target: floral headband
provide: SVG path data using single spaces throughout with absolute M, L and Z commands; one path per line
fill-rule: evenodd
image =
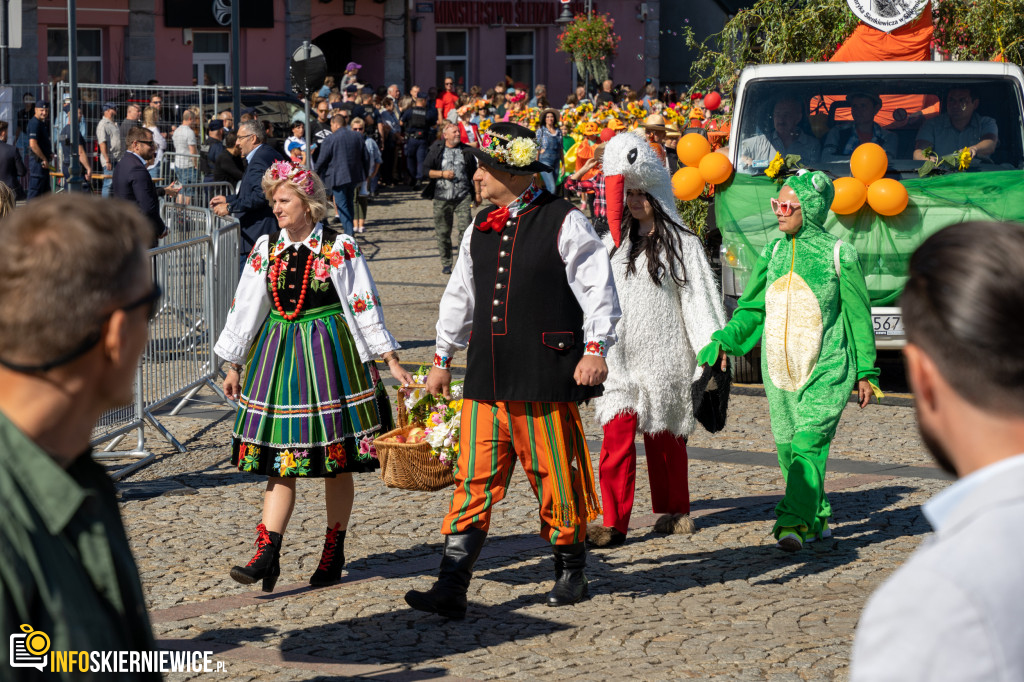
M 278 180 L 286 180 L 292 182 L 298 186 L 302 191 L 311 196 L 314 192 L 314 187 L 313 176 L 311 172 L 298 165 L 285 161 L 276 161 L 270 167 L 269 171 L 271 179 Z
M 510 138 L 492 134 L 485 140 L 485 145 L 482 150 L 486 152 L 493 158 L 500 163 L 520 168 L 527 166 L 537 160 L 538 154 L 538 148 L 535 139 L 522 137 Z
M 507 98 L 510 103 L 515 103 L 526 100 L 526 94 L 523 92 L 519 92 L 513 95 L 512 95 Z

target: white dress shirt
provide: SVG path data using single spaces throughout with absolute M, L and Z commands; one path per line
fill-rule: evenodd
M 583 335 L 585 340 L 585 354 L 604 356 L 616 340 L 615 326 L 621 315 L 608 254 L 589 221 L 579 210 L 572 210 L 565 216 L 558 238 L 558 250 L 564 264 L 568 284 L 584 313 Z M 441 362 L 450 361 L 456 351 L 466 348 L 472 328 L 475 290 L 470 245 L 474 228 L 472 223 L 463 236 L 458 258 L 440 304 L 440 313 L 437 325 L 436 354 Z M 518 215 L 520 207 L 518 197 L 509 207 L 511 219 Z
M 331 260 L 329 278 L 338 293 L 346 320 L 362 362 L 368 362 L 378 356 L 400 347 L 385 325 L 376 285 L 354 239 L 341 233 L 333 244 L 333 252 L 343 254 L 341 258 Z M 214 349 L 218 356 L 229 362 L 242 364 L 254 339 L 271 309 L 272 303 L 266 284 L 266 275 L 269 264 L 270 237 L 264 235 L 258 239 L 248 258 L 239 282 L 225 326 Z M 280 254 L 290 247 L 304 244 L 315 254 L 321 251 L 323 239 L 323 227 L 318 223 L 311 233 L 301 242 L 291 242 L 285 230 L 281 231 L 274 244 L 275 253 Z
M 923 511 L 936 532 L 925 540 L 909 560 L 872 595 L 859 621 L 851 659 L 852 682 L 1018 682 L 1024 679 L 1024 477 L 1024 455 L 1017 455 L 987 466 L 954 483 L 925 504 Z

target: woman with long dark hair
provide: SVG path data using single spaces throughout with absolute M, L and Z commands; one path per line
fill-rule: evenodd
M 624 543 L 634 500 L 636 464 L 635 435 L 643 433 L 654 513 L 662 514 L 654 529 L 667 533 L 693 533 L 694 527 L 690 517 L 686 441 L 695 426 L 691 386 L 698 373 L 696 354 L 726 322 L 719 291 L 700 239 L 683 224 L 675 209 L 668 173 L 650 145 L 636 134 L 622 134 L 607 143 L 604 154 L 609 211 L 622 210 L 621 228 L 605 235 L 622 312 L 617 328 L 619 340 L 607 353 L 609 372 L 602 397 L 596 399 L 596 415 L 605 435 L 599 460 L 604 522 L 592 524 L 588 532 L 591 545 L 599 547 Z M 616 233 L 622 236 L 616 247 Z
M 563 155 L 562 134 L 559 128 L 559 112 L 554 109 L 549 108 L 543 110 L 541 116 L 541 123 L 536 132 L 536 141 L 540 149 L 539 160 L 553 169 L 549 172 L 541 172 L 541 177 L 548 192 L 555 193 L 559 169 Z

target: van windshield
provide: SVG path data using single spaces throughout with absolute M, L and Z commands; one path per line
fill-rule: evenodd
M 731 144 L 738 144 L 737 171 L 748 174 L 763 174 L 777 153 L 799 155 L 803 166 L 826 171 L 837 177 L 850 175 L 849 158 L 855 147 L 864 142 L 875 142 L 887 150 L 890 176 L 915 178 L 928 148 L 941 157 L 988 141 L 970 164 L 969 172 L 1024 169 L 1021 95 L 1011 78 L 975 77 L 968 82 L 946 78 L 802 79 L 767 79 L 750 82 L 741 102 L 739 133 Z M 994 143 L 994 151 L 986 151 Z

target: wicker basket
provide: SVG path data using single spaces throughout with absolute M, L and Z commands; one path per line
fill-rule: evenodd
M 429 443 L 402 443 L 392 440 L 396 435 L 405 435 L 415 427 L 423 425 L 406 424 L 407 416 L 404 399 L 399 399 L 397 411 L 399 427 L 376 438 L 375 447 L 380 466 L 381 478 L 387 487 L 418 491 L 436 491 L 451 487 L 455 484 L 452 469 L 434 457 Z M 423 385 L 413 385 L 409 388 L 423 388 Z

